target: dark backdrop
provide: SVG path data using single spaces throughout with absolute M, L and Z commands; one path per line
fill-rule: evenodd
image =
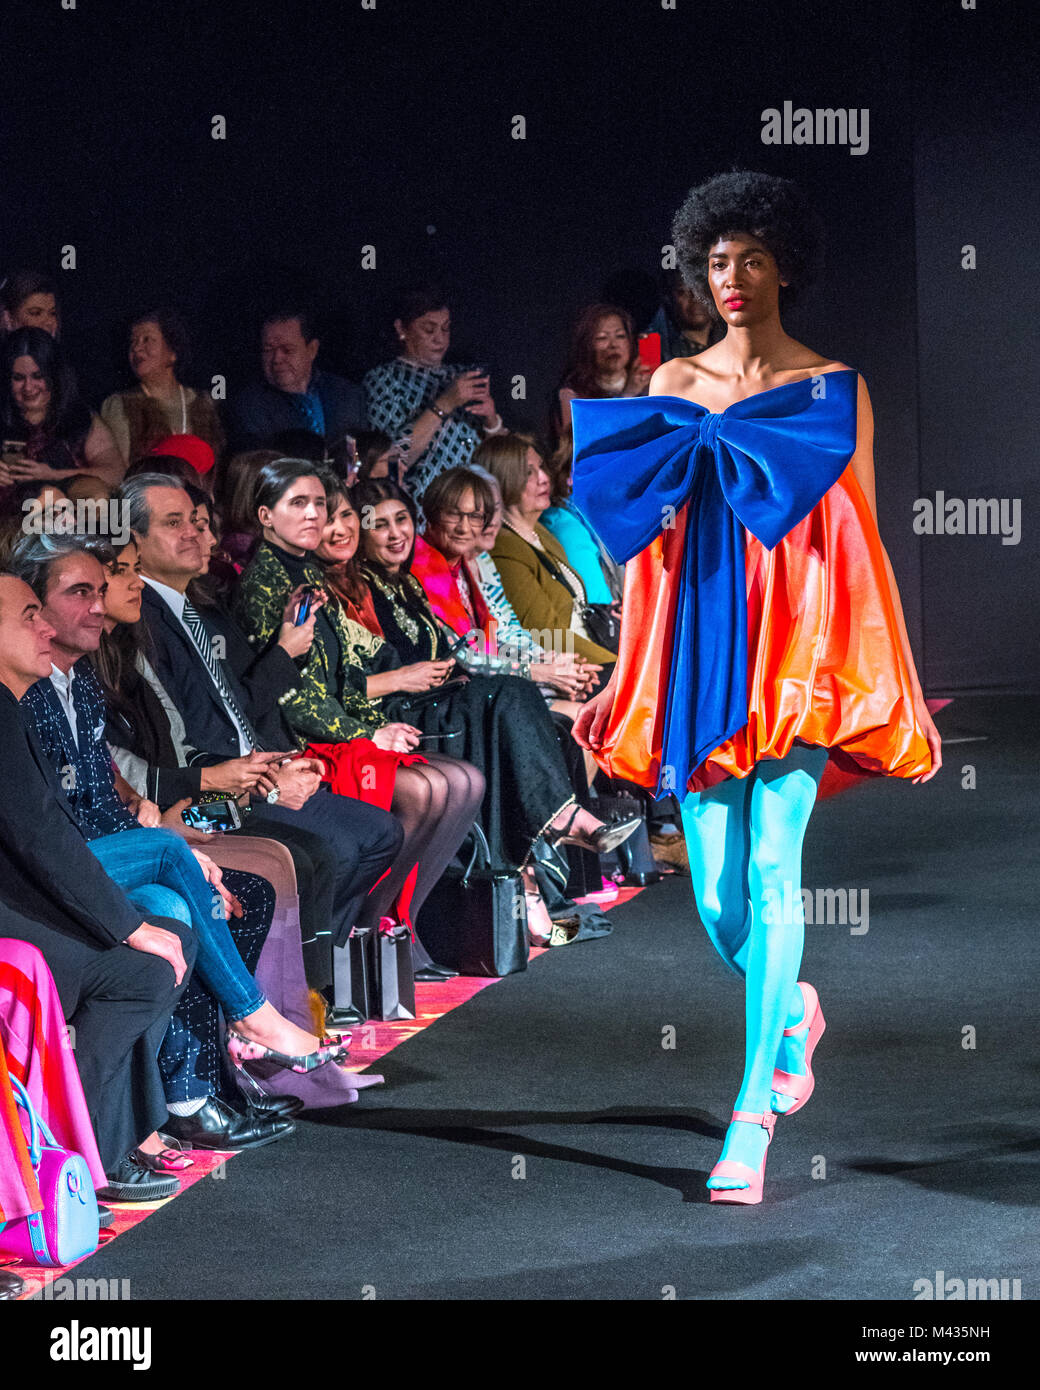
M 879 515 L 929 692 L 991 686 L 1034 687 L 1040 670 L 1035 613 L 1030 338 L 1025 337 L 1035 218 L 1026 210 L 1028 124 L 1022 24 L 948 3 L 851 5 L 790 0 L 733 6 L 651 0 L 513 4 L 403 0 L 301 0 L 297 3 L 89 3 L 64 12 L 56 1 L 7 7 L 1 265 L 31 265 L 60 275 L 68 345 L 95 400 L 121 383 L 121 325 L 127 313 L 165 299 L 180 305 L 196 329 L 199 385 L 222 372 L 232 390 L 254 372 L 256 312 L 271 302 L 302 293 L 319 305 L 325 364 L 355 377 L 390 353 L 387 304 L 396 284 L 431 274 L 449 287 L 455 329 L 452 352 L 491 364 L 495 398 L 509 423 L 540 428 L 564 358 L 570 318 L 613 277 L 656 275 L 672 214 L 691 183 L 738 165 L 798 178 L 820 207 L 831 234 L 826 278 L 786 324 L 793 335 L 863 371 L 874 398 Z M 1015 548 L 990 538 L 916 537 L 911 503 L 922 493 L 970 496 L 1023 496 L 1023 541 Z M 801 106 L 870 108 L 869 154 L 833 147 L 763 147 L 760 112 L 788 99 Z M 957 268 L 960 245 L 979 242 L 981 269 L 970 277 Z M 60 247 L 75 245 L 77 269 L 59 272 Z M 211 117 L 226 117 L 227 139 L 211 139 Z M 509 380 L 525 377 L 526 400 L 510 399 Z M 513 116 L 526 118 L 526 140 L 510 138 Z M 364 245 L 375 247 L 376 269 L 360 268 Z

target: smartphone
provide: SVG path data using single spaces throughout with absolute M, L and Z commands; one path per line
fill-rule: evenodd
M 0 451 L 4 455 L 19 457 L 25 457 L 27 446 L 27 441 L 21 440 L 4 440 Z
M 237 804 L 229 799 L 193 804 L 182 812 L 182 819 L 187 826 L 207 834 L 236 830 L 242 826 L 242 818 Z
M 641 361 L 645 367 L 655 369 L 662 364 L 662 352 L 661 335 L 656 332 L 649 332 L 638 335 L 638 353 Z
M 294 625 L 299 626 L 304 624 L 308 619 L 314 594 L 314 590 L 313 586 L 306 586 L 298 606 L 296 615 L 294 619 Z

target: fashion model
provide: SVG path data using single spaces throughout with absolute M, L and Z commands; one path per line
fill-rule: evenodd
M 673 240 L 684 279 L 726 323 L 725 337 L 697 356 L 670 360 L 655 371 L 645 397 L 574 401 L 574 502 L 626 572 L 619 658 L 609 685 L 584 707 L 573 732 L 609 774 L 679 797 L 698 913 L 723 962 L 746 981 L 745 1070 L 721 1156 L 707 1181 L 713 1202 L 760 1203 L 767 1151 L 777 1116 L 801 1109 L 813 1091 L 812 1055 L 825 1024 L 816 990 L 798 977 L 804 938 L 800 864 L 804 835 L 827 759 L 862 773 L 928 781 L 941 767 L 940 741 L 917 678 L 894 576 L 876 524 L 871 398 L 859 373 L 791 338 L 782 327 L 781 314 L 818 272 L 823 240 L 819 218 L 792 182 L 754 172 L 731 172 L 693 189 L 673 222 Z

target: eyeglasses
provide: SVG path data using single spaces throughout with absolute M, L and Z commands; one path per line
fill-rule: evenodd
M 465 512 L 455 508 L 443 509 L 442 515 L 445 520 L 456 523 L 463 521 L 482 528 L 486 525 L 486 514 L 482 511 Z

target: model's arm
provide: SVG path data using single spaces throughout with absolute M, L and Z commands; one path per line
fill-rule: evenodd
M 913 658 L 898 588 L 887 551 L 882 542 L 882 551 L 897 621 L 903 657 L 915 686 L 915 714 L 928 741 L 932 757 L 932 766 L 929 772 L 913 779 L 915 783 L 929 780 L 941 766 L 941 740 L 927 708 Z M 877 525 L 877 513 L 873 445 L 874 429 L 872 409 L 868 391 L 863 376 L 858 376 L 857 433 L 856 449 L 850 464 Z

